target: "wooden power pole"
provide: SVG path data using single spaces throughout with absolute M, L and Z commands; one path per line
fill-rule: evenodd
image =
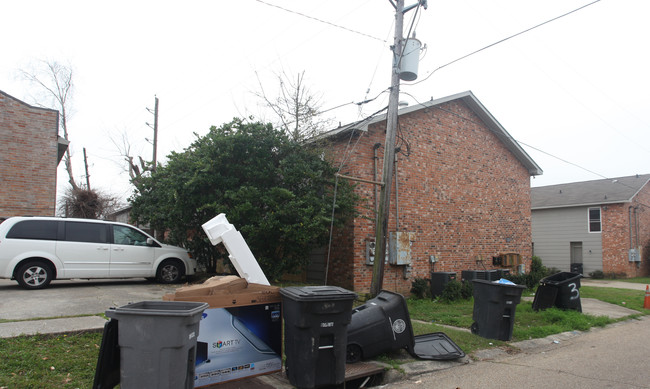
M 380 191 L 380 199 L 376 222 L 375 253 L 370 293 L 373 298 L 382 290 L 386 252 L 386 244 L 388 240 L 388 224 L 390 208 L 390 201 L 394 172 L 395 148 L 398 118 L 400 80 L 400 64 L 403 51 L 403 25 L 404 13 L 422 4 L 426 9 L 426 0 L 421 0 L 414 6 L 410 6 L 405 10 L 404 5 L 404 0 L 391 1 L 395 8 L 395 32 L 393 49 L 393 61 L 386 130 L 386 138 L 384 146 L 384 157 L 382 175 L 383 186 Z
M 87 188 L 85 188 L 89 191 L 91 190 L 89 176 L 90 178 L 89 172 L 87 158 L 86 149 L 84 146 L 83 151 L 84 159 L 86 178 L 86 182 Z
M 155 99 L 154 116 L 154 124 L 153 129 L 154 133 L 153 140 L 153 153 L 152 168 L 152 172 L 156 172 L 157 162 L 157 147 L 158 125 L 158 112 L 159 100 L 156 95 Z

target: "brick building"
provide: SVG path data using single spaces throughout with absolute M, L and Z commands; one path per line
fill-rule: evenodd
M 629 277 L 646 276 L 650 273 L 650 174 L 555 185 L 533 188 L 531 193 L 532 211 L 532 233 L 535 255 L 539 255 L 545 266 L 582 273 L 586 275 L 599 269 L 605 273 L 624 274 Z
M 392 193 L 389 227 L 392 236 L 391 263 L 386 265 L 383 288 L 407 294 L 414 278 L 429 278 L 431 271 L 453 271 L 474 270 L 502 268 L 508 265 L 514 272 L 519 264 L 528 265 L 532 254 L 531 237 L 530 177 L 543 173 L 538 166 L 485 108 L 470 91 L 400 110 L 395 175 Z M 375 212 L 379 188 L 371 184 L 357 181 L 357 191 L 363 200 L 358 209 L 360 215 L 343 230 L 335 231 L 326 282 L 364 293 L 369 291 L 372 274 L 371 257 L 375 231 Z M 331 158 L 337 167 L 345 160 L 340 174 L 370 181 L 380 181 L 384 149 L 386 119 L 385 115 L 365 122 L 336 129 L 323 135 L 333 142 Z M 493 259 L 507 253 L 516 254 L 521 262 L 509 262 L 496 265 Z M 325 264 L 312 263 L 311 269 Z
M 0 183 L 0 219 L 18 215 L 54 216 L 56 206 L 56 177 L 57 167 L 67 147 L 68 142 L 58 136 L 59 111 L 31 106 L 0 90 L 0 144 L 2 148 L 0 155 Z

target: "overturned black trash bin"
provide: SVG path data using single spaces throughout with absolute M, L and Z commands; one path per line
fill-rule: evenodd
M 175 388 L 190 389 L 194 387 L 196 340 L 199 333 L 199 324 L 203 311 L 208 307 L 208 303 L 186 302 L 143 301 L 105 311 L 106 316 L 118 323 L 106 326 L 100 354 L 94 388 L 106 388 L 115 383 L 115 369 L 119 368 L 120 376 L 120 387 L 124 389 L 165 388 Z M 119 352 L 119 365 L 114 359 Z M 120 350 L 113 345 L 116 340 Z
M 448 283 L 452 280 L 456 280 L 456 272 L 431 272 L 431 281 L 430 279 L 431 288 L 430 286 L 432 300 L 438 296 L 440 296 Z
M 537 289 L 533 303 L 533 309 L 537 311 L 549 308 L 554 306 L 561 309 L 575 310 L 582 312 L 579 288 L 582 275 L 578 273 L 566 272 L 559 272 L 540 280 L 540 284 Z
M 520 303 L 522 291 L 526 288 L 522 285 L 509 284 L 476 279 L 471 282 L 473 282 L 473 293 L 474 299 L 473 318 L 474 322 L 471 327 L 471 332 L 485 338 L 501 340 L 507 341 L 511 339 L 513 329 L 516 307 Z
M 414 346 L 414 336 L 406 301 L 401 294 L 383 290 L 374 298 L 369 300 L 364 304 L 353 310 L 348 332 L 346 361 L 351 364 L 363 359 L 371 358 L 386 351 L 406 349 L 410 352 Z
M 347 328 L 351 319 L 353 301 L 356 297 L 355 293 L 339 287 L 329 286 L 306 286 L 304 287 L 290 287 L 281 289 L 285 327 L 284 339 L 286 360 L 285 366 L 287 375 L 291 384 L 300 389 L 342 384 L 345 379 L 345 368 L 347 337 Z

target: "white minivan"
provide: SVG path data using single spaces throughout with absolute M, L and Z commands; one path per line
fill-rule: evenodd
M 192 275 L 196 272 L 197 265 L 196 260 L 191 258 L 187 250 L 179 247 L 162 244 L 149 235 L 137 228 L 127 224 L 101 220 L 48 217 L 10 217 L 0 224 L 0 278 L 14 279 L 23 287 L 29 289 L 40 289 L 46 287 L 54 279 L 137 278 L 141 277 L 155 279 L 161 283 L 180 283 L 183 276 Z

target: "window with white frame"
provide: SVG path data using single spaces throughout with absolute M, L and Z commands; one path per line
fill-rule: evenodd
M 588 224 L 589 232 L 601 232 L 601 210 L 598 206 L 598 208 L 589 208 L 588 211 Z

